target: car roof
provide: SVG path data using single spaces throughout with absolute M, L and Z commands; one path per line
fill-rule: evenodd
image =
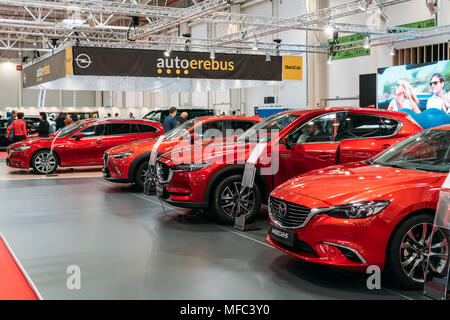
M 376 114 L 386 116 L 396 116 L 405 118 L 409 115 L 407 113 L 392 111 L 385 110 L 381 109 L 366 108 L 352 107 L 329 107 L 325 108 L 313 108 L 309 109 L 289 110 L 282 112 L 286 114 L 302 115 L 314 113 L 318 114 L 341 111 L 357 112 L 359 113 Z
M 160 126 L 162 125 L 159 122 L 145 119 L 140 119 L 120 118 L 95 118 L 97 119 L 92 118 L 90 119 L 80 120 L 82 121 L 89 122 L 93 121 L 103 123 L 112 123 L 116 122 L 121 123 L 139 123 L 150 124 Z
M 258 122 L 262 120 L 261 118 L 257 117 L 238 116 L 222 115 L 217 115 L 213 116 L 205 116 L 193 118 L 194 119 L 198 121 L 205 122 L 207 122 L 217 120 L 241 120 L 254 121 Z
M 443 125 L 436 127 L 428 129 L 429 130 L 450 130 L 450 124 L 446 124 L 444 125 Z

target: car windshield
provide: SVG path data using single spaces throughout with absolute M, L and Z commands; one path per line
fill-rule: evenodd
M 242 142 L 255 142 L 253 143 L 262 142 L 269 142 L 275 134 L 280 132 L 299 117 L 298 115 L 286 114 L 276 114 L 267 118 L 249 129 L 237 138 L 237 141 Z
M 61 137 L 66 137 L 70 135 L 79 129 L 87 124 L 85 121 L 78 121 L 66 126 L 60 130 L 58 136 Z
M 388 166 L 392 167 L 433 172 L 441 172 L 446 173 L 450 171 L 450 130 L 427 130 L 419 133 L 405 140 L 394 146 L 374 159 L 370 163 L 383 166 Z
M 148 119 L 149 120 L 157 121 L 161 121 L 161 111 L 152 111 L 148 113 L 144 118 Z
M 185 122 L 179 126 L 169 131 L 165 134 L 165 139 L 174 139 L 180 137 L 178 136 L 183 136 L 190 131 L 188 131 L 195 123 L 195 119 L 192 119 Z

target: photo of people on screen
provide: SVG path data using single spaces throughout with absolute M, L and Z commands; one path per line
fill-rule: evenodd
M 395 89 L 394 96 L 389 105 L 388 110 L 395 111 L 399 111 L 405 109 L 409 109 L 417 113 L 421 112 L 418 106 L 419 102 L 414 90 L 407 80 L 398 80 L 394 87 Z
M 450 113 L 450 94 L 445 92 L 445 82 L 444 78 L 441 74 L 437 73 L 431 76 L 430 85 L 432 93 L 432 96 L 428 99 L 426 109 L 432 109 L 432 108 L 441 110 L 447 113 Z

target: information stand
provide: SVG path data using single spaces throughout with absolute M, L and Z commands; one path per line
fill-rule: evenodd
M 241 188 L 238 201 L 235 221 L 234 228 L 241 231 L 248 231 L 258 229 L 246 226 L 246 218 L 245 214 L 241 214 L 240 205 L 243 195 L 246 194 L 247 189 L 253 189 L 256 171 L 256 164 L 260 156 L 267 146 L 266 142 L 262 143 L 258 143 L 250 155 L 245 165 Z
M 427 265 L 424 284 L 424 295 L 437 300 L 444 300 L 449 299 L 450 295 L 449 290 L 449 259 L 448 252 L 450 236 L 450 175 L 449 175 L 441 188 L 437 210 L 435 217 L 428 254 Z
M 144 182 L 144 194 L 147 195 L 152 195 L 156 186 L 155 182 L 156 180 L 156 174 L 155 165 L 157 157 L 158 152 L 158 148 L 166 136 L 162 135 L 158 139 L 154 145 L 151 152 L 148 164 L 148 170 L 149 174 L 147 179 Z

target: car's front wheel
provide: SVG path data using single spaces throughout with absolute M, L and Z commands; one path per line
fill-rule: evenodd
M 222 223 L 234 223 L 238 211 L 245 215 L 246 223 L 254 219 L 258 213 L 261 206 L 261 195 L 259 187 L 255 184 L 253 189 L 246 188 L 242 191 L 242 175 L 232 175 L 222 180 L 215 188 L 213 194 L 213 211 Z
M 424 276 L 426 271 L 429 254 L 429 246 L 431 239 L 433 224 L 433 216 L 425 214 L 420 214 L 412 217 L 403 222 L 393 235 L 390 247 L 387 256 L 387 269 L 392 279 L 401 285 L 409 289 L 422 289 L 424 285 Z M 439 229 L 433 235 L 431 251 L 431 256 L 429 260 L 430 266 L 435 272 L 442 272 L 446 266 L 448 255 L 448 243 L 445 235 Z
M 139 190 L 143 190 L 146 183 L 150 183 L 154 182 L 152 181 L 148 165 L 148 161 L 143 161 L 137 168 L 136 174 L 135 177 L 135 183 L 137 187 Z M 154 186 L 152 187 L 151 185 L 151 189 L 152 189 L 156 188 Z
M 50 174 L 55 172 L 58 166 L 58 160 L 56 155 L 48 150 L 43 150 L 39 151 L 32 157 L 31 164 L 33 171 L 38 174 Z

